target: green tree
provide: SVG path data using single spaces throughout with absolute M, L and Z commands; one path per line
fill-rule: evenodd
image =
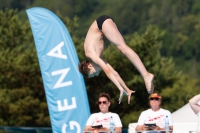
M 44 89 L 41 76 L 40 68 L 38 62 L 36 51 L 30 26 L 28 21 L 21 21 L 18 17 L 17 10 L 8 10 L 0 11 L 0 66 L 0 104 L 0 125 L 8 126 L 50 126 L 50 121 L 49 116 Z M 77 26 L 77 17 L 72 20 L 68 18 L 62 18 L 63 22 L 67 25 L 69 32 L 74 31 Z M 77 37 L 73 37 L 75 41 Z
M 199 77 L 200 71 L 199 67 L 200 63 L 199 64 L 200 58 L 200 53 L 198 49 L 200 48 L 199 44 L 200 40 L 199 38 L 200 28 L 200 22 L 197 16 L 198 15 L 189 15 L 182 17 L 178 29 L 179 29 L 174 36 L 174 38 L 171 44 L 168 46 L 170 50 L 169 50 L 167 55 L 173 55 L 178 69 L 182 69 L 184 73 L 191 73 L 189 74 L 193 77 Z
M 31 5 L 34 0 L 17 0 L 19 1 L 13 0 L 1 0 L 1 2 L 0 9 L 5 10 L 6 8 L 10 9 L 14 9 L 23 10 Z
M 0 114 L 0 125 L 21 126 L 21 125 L 28 126 L 36 126 L 38 125 L 43 126 L 50 125 L 47 107 L 46 103 L 45 96 L 43 89 L 42 81 L 35 49 L 33 44 L 33 40 L 28 20 L 25 22 L 21 22 L 16 14 L 18 12 L 15 10 L 4 10 L 6 12 L 0 11 L 0 35 L 1 33 L 0 42 L 0 65 L 0 69 L 1 73 L 0 80 L 0 86 L 1 90 L 0 93 L 1 97 Z

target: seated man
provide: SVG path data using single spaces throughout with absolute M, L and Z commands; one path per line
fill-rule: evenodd
M 169 121 L 169 129 L 172 130 L 173 130 L 173 125 L 171 116 L 171 112 L 167 110 L 163 109 L 160 107 L 162 100 L 161 101 L 162 97 L 159 94 L 154 92 L 154 93 L 151 94 L 149 98 L 149 102 L 151 109 L 149 109 L 145 111 L 142 112 L 139 118 L 137 128 L 136 126 L 136 131 L 149 130 L 165 130 L 165 118 L 168 117 Z M 145 124 L 155 124 L 155 126 L 150 127 Z
M 118 114 L 110 112 L 109 111 L 109 107 L 111 103 L 110 102 L 110 98 L 109 94 L 103 93 L 99 94 L 98 103 L 100 111 L 99 113 L 95 113 L 91 114 L 88 120 L 87 121 L 86 126 L 84 130 L 87 131 L 91 131 L 95 133 L 98 133 L 100 131 L 109 131 L 110 129 L 110 118 L 112 117 L 114 122 L 115 128 L 114 127 L 115 132 L 120 133 L 122 132 L 122 124 L 120 119 L 118 115 Z M 103 126 L 99 128 L 97 127 L 95 128 L 96 125 L 101 125 Z

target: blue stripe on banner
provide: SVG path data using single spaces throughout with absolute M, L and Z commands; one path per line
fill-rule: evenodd
M 53 13 L 49 10 L 42 8 L 37 7 L 26 10 L 31 26 L 37 51 L 38 57 L 44 85 L 47 101 L 51 122 L 53 133 L 81 133 L 85 126 L 87 120 L 90 114 L 90 112 L 86 90 L 84 81 L 82 76 L 78 70 L 78 66 L 79 60 L 73 43 L 69 33 L 67 29 L 60 19 Z

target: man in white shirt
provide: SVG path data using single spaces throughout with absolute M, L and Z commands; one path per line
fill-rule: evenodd
M 88 120 L 87 121 L 85 128 L 85 131 L 91 131 L 95 133 L 98 133 L 100 131 L 109 131 L 110 129 L 110 120 L 111 116 L 113 118 L 115 130 L 117 133 L 121 133 L 122 131 L 122 124 L 120 119 L 118 115 L 118 114 L 110 112 L 109 111 L 109 107 L 111 103 L 110 102 L 110 98 L 109 94 L 105 93 L 101 93 L 99 96 L 98 100 L 98 104 L 99 106 L 100 112 L 91 114 Z M 102 125 L 104 127 L 98 128 L 93 127 L 98 125 Z
M 147 110 L 142 112 L 139 118 L 137 128 L 136 126 L 136 131 L 151 130 L 165 130 L 165 120 L 167 116 L 169 120 L 169 129 L 172 130 L 173 130 L 173 125 L 171 116 L 171 112 L 167 110 L 163 109 L 160 107 L 162 100 L 161 101 L 162 97 L 157 93 L 152 93 L 149 98 L 149 103 L 151 108 Z M 153 126 L 150 128 L 144 124 L 154 124 L 157 126 Z

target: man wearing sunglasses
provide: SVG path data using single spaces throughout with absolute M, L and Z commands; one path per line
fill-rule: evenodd
M 87 131 L 92 131 L 93 133 L 97 133 L 101 131 L 109 131 L 110 129 L 110 119 L 112 116 L 114 123 L 115 130 L 117 133 L 121 133 L 122 131 L 122 124 L 120 119 L 118 115 L 118 114 L 110 112 L 109 111 L 109 106 L 111 105 L 110 101 L 110 97 L 109 94 L 105 93 L 101 93 L 99 96 L 98 100 L 98 104 L 100 111 L 101 112 L 91 114 L 88 120 L 87 121 L 86 126 L 84 130 Z
M 153 130 L 165 130 L 165 122 L 166 116 L 168 117 L 169 121 L 169 126 L 170 130 L 173 130 L 173 125 L 171 116 L 171 112 L 167 110 L 161 108 L 162 99 L 161 95 L 155 92 L 149 96 L 149 103 L 151 108 L 147 110 L 143 111 L 139 117 L 138 124 L 136 128 L 136 131 Z

